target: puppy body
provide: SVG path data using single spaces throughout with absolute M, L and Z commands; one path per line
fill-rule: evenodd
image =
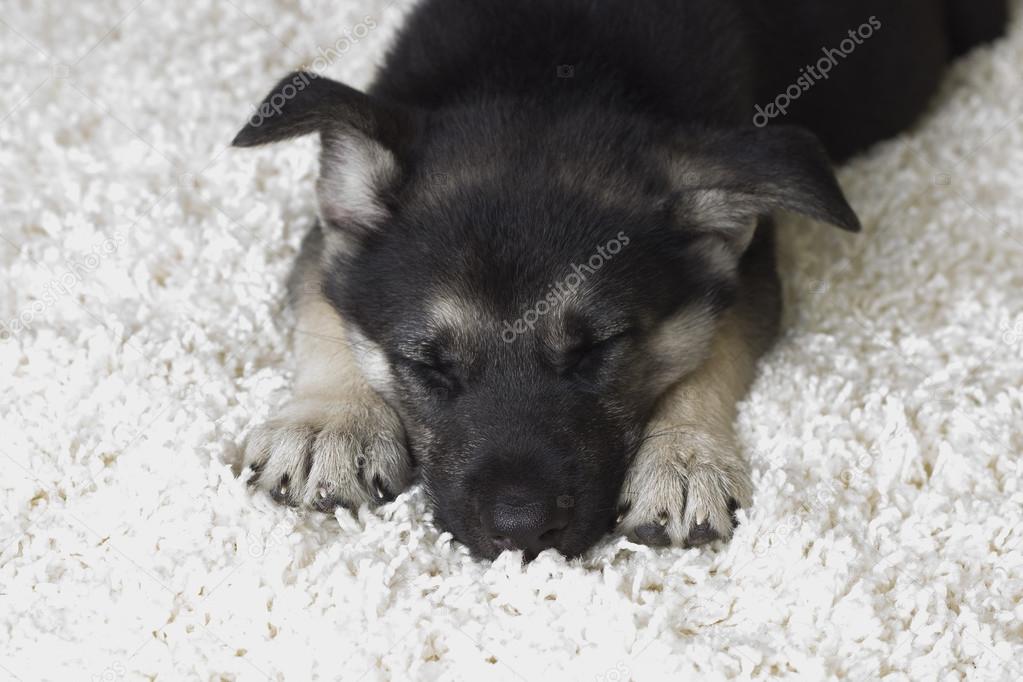
M 510 547 L 578 554 L 602 536 L 620 508 L 619 529 L 644 543 L 698 544 L 732 534 L 732 510 L 751 503 L 750 475 L 731 431 L 736 407 L 777 330 L 780 302 L 770 212 L 781 208 L 853 230 L 859 225 L 836 183 L 818 138 L 839 159 L 907 126 L 922 111 L 950 55 L 994 34 L 1004 21 L 1004 2 L 974 3 L 972 24 L 952 21 L 967 11 L 959 1 L 850 2 L 690 0 L 634 3 L 581 0 L 531 0 L 499 6 L 467 0 L 429 0 L 414 11 L 368 95 L 305 73 L 282 80 L 235 142 L 244 147 L 317 131 L 321 135 L 320 223 L 305 242 L 291 286 L 298 315 L 296 401 L 250 439 L 245 452 L 257 482 L 285 502 L 326 507 L 380 500 L 408 485 L 411 453 L 418 462 L 439 523 L 485 558 Z M 755 116 L 790 91 L 780 122 L 802 126 L 760 126 Z M 804 67 L 824 58 L 832 68 L 812 81 Z

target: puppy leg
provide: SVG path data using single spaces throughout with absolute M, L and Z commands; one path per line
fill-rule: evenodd
M 349 346 L 341 318 L 319 291 L 319 252 L 317 235 L 311 235 L 305 242 L 292 281 L 291 298 L 297 314 L 295 353 L 297 364 L 293 397 L 272 420 L 254 429 L 246 441 L 244 464 L 254 472 L 249 482 L 266 490 L 280 503 L 329 511 L 340 505 L 352 509 L 365 502 L 373 504 L 384 502 L 408 487 L 413 472 L 406 450 L 405 434 L 399 417 L 367 383 Z
M 734 509 L 751 504 L 752 492 L 749 465 L 741 455 L 734 432 L 737 402 L 743 398 L 754 378 L 757 359 L 770 347 L 777 333 L 780 315 L 780 288 L 775 265 L 773 227 L 765 223 L 742 263 L 740 300 L 721 320 L 707 362 L 668 392 L 661 400 L 624 482 L 619 504 L 625 511 L 619 528 L 635 541 L 656 545 L 699 545 L 718 538 L 727 539 L 732 535 Z
M 733 429 L 737 402 L 742 398 L 753 378 L 756 355 L 743 337 L 741 325 L 733 314 L 722 321 L 711 356 L 702 367 L 665 395 L 648 427 L 647 434 L 627 474 L 619 504 L 627 510 L 620 524 L 620 529 L 636 542 L 655 545 L 701 545 L 714 539 L 731 537 L 733 525 L 732 511 L 751 503 L 752 489 L 748 465 L 739 452 Z

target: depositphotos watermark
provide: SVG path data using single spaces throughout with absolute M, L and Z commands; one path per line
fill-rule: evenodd
M 41 316 L 61 299 L 70 295 L 85 278 L 89 274 L 97 270 L 103 259 L 115 253 L 126 240 L 125 235 L 119 232 L 94 246 L 91 253 L 65 261 L 65 271 L 45 284 L 42 288 L 41 294 L 36 300 L 22 308 L 15 317 L 9 320 L 0 319 L 0 342 L 5 341 L 27 330 L 31 329 L 37 318 Z
M 504 321 L 501 336 L 506 343 L 512 343 L 521 335 L 534 328 L 538 320 L 566 301 L 570 297 L 579 290 L 589 277 L 602 267 L 630 243 L 630 238 L 621 230 L 615 237 L 602 246 L 598 247 L 585 263 L 572 265 L 572 272 L 562 280 L 552 285 L 545 296 L 513 322 Z
M 849 37 L 843 40 L 837 48 L 822 48 L 823 56 L 813 65 L 808 65 L 800 70 L 800 76 L 771 102 L 764 107 L 756 105 L 753 120 L 754 126 L 765 127 L 773 118 L 786 115 L 792 103 L 822 80 L 829 80 L 831 70 L 836 67 L 840 60 L 848 57 L 877 31 L 881 29 L 883 23 L 873 14 L 867 21 L 854 30 L 848 30 Z
M 265 120 L 281 114 L 286 104 L 301 92 L 331 64 L 337 61 L 355 45 L 378 26 L 372 16 L 366 15 L 363 20 L 350 29 L 342 29 L 342 36 L 330 48 L 317 47 L 318 56 L 308 64 L 298 69 L 299 73 L 284 85 L 267 100 L 257 106 L 249 118 L 249 124 L 253 127 L 259 128 Z
M 1005 321 L 1000 324 L 1001 337 L 1004 342 L 1011 346 L 1020 346 L 1023 351 L 1023 315 L 1019 315 L 1012 324 L 1008 321 Z

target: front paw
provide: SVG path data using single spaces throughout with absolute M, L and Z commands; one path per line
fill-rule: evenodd
M 699 546 L 717 539 L 730 539 L 735 523 L 734 511 L 751 503 L 752 489 L 748 466 L 741 458 L 731 438 L 692 430 L 665 430 L 653 431 L 641 447 L 627 474 L 619 502 L 622 515 L 618 529 L 635 542 L 658 546 Z
M 339 506 L 354 509 L 364 503 L 375 505 L 391 500 L 408 486 L 412 477 L 412 467 L 406 450 L 404 430 L 398 417 L 391 408 L 378 401 L 366 403 L 312 399 L 297 399 L 284 407 L 276 417 L 255 429 L 247 438 L 244 448 L 244 465 L 253 471 L 248 483 L 268 491 L 278 503 L 329 511 Z

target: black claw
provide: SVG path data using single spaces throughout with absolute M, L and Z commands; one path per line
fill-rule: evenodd
M 616 524 L 620 522 L 629 512 L 632 506 L 630 502 L 625 502 L 617 507 L 615 516 L 616 520 Z
M 687 547 L 697 547 L 706 544 L 715 540 L 720 539 L 720 535 L 711 527 L 708 521 L 696 525 L 691 531 L 686 541 Z
M 258 463 L 250 466 L 252 474 L 247 480 L 247 485 L 253 486 L 258 483 L 265 463 Z
M 618 507 L 614 515 L 611 520 L 609 532 L 614 530 L 621 522 L 631 509 L 631 503 L 626 502 Z
M 655 522 L 651 522 L 638 526 L 634 531 L 634 540 L 645 545 L 662 547 L 670 545 L 670 539 L 665 526 Z
M 290 476 L 284 475 L 275 487 L 270 490 L 271 498 L 276 502 L 285 506 L 296 506 L 289 489 L 290 483 Z
M 728 502 L 728 509 L 729 511 L 733 529 L 737 527 L 738 523 L 737 515 L 736 514 L 737 510 L 741 508 L 738 502 L 734 498 L 730 498 Z
M 383 483 L 383 482 L 379 476 L 374 476 L 372 480 L 372 494 L 377 504 L 381 504 L 393 501 L 397 497 Z
M 312 506 L 315 511 L 331 514 L 339 507 L 351 511 L 352 507 L 340 498 L 330 495 L 323 497 L 318 495 Z

